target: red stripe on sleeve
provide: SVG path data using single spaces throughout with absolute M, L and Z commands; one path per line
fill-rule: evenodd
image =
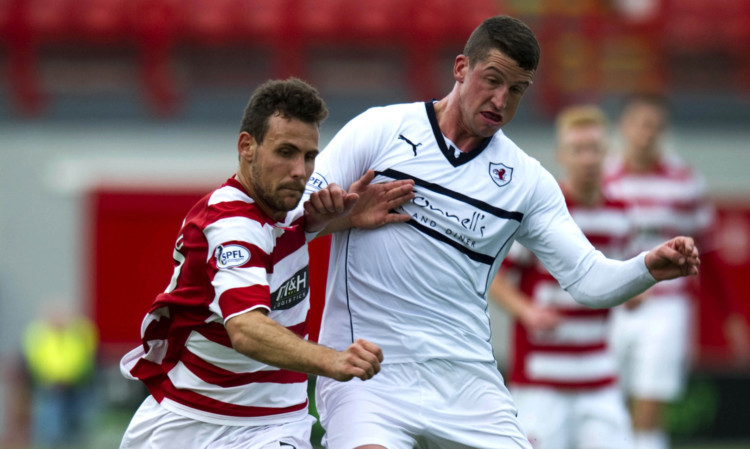
M 256 306 L 263 306 L 271 310 L 270 299 L 270 288 L 266 285 L 251 285 L 253 286 L 234 288 L 223 292 L 219 299 L 219 304 L 223 316 L 226 317 L 239 313 Z

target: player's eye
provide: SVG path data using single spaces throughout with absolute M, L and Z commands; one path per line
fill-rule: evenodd
M 288 158 L 293 157 L 294 153 L 290 148 L 282 147 L 277 150 L 276 153 L 280 156 L 284 158 Z

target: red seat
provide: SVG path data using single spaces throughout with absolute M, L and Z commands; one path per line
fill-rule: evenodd
M 281 38 L 283 33 L 289 30 L 291 22 L 290 0 L 234 0 L 232 7 L 233 26 L 237 33 L 237 39 L 241 41 L 248 38 L 265 42 Z
M 196 43 L 218 44 L 228 42 L 233 35 L 234 14 L 234 0 L 185 0 L 181 3 L 180 10 L 182 17 L 182 34 L 190 40 Z
M 77 36 L 84 39 L 89 42 L 95 39 L 100 42 L 104 41 L 109 42 L 116 40 L 127 40 L 130 36 L 126 20 L 127 14 L 125 10 L 125 2 L 128 0 L 76 0 L 74 4 L 75 11 L 73 25 Z
M 345 32 L 346 24 L 349 19 L 346 14 L 348 0 L 292 0 L 294 26 L 298 27 L 300 38 L 309 41 L 334 41 L 345 42 L 348 37 Z
M 364 39 L 371 41 L 390 44 L 403 42 L 402 33 L 409 24 L 408 9 L 404 8 L 404 2 L 400 0 L 371 0 L 364 2 L 351 1 L 346 3 L 346 9 L 344 13 L 344 30 L 350 39 L 360 40 Z
M 25 3 L 26 12 L 28 19 L 28 24 L 32 33 L 37 41 L 54 40 L 64 37 L 69 36 L 72 30 L 73 14 L 73 6 L 74 0 L 27 0 Z
M 174 76 L 171 70 L 171 57 L 173 48 L 177 38 L 180 25 L 180 16 L 178 12 L 182 6 L 180 0 L 127 0 L 127 19 L 131 26 L 136 40 L 140 48 L 140 65 L 142 81 L 146 99 L 153 110 L 157 115 L 168 115 L 174 112 L 178 101 L 178 95 L 175 87 Z
M 462 0 L 459 14 L 458 11 L 450 16 L 455 20 L 453 26 L 453 30 L 455 38 L 458 42 L 462 43 L 466 41 L 474 29 L 478 26 L 486 19 L 497 15 L 501 13 L 501 9 L 500 2 L 496 0 Z

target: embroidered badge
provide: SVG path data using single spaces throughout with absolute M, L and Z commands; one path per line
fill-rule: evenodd
M 512 179 L 513 168 L 509 167 L 502 163 L 489 163 L 489 172 L 490 176 L 497 186 L 501 187 L 507 185 Z

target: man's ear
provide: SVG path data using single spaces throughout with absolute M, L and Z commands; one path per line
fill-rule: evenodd
M 243 131 L 239 135 L 237 147 L 240 159 L 244 160 L 249 163 L 253 161 L 257 147 L 257 143 L 252 135 L 247 132 Z
M 469 65 L 468 57 L 460 53 L 455 59 L 453 72 L 454 78 L 458 83 L 463 83 L 467 73 Z

